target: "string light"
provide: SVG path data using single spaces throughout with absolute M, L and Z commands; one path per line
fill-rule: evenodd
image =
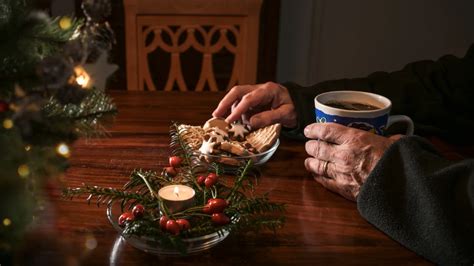
M 13 126 L 13 121 L 10 119 L 5 119 L 3 122 L 3 127 L 6 129 L 11 129 Z
M 88 89 L 90 84 L 90 77 L 88 73 L 80 66 L 78 66 L 74 68 L 74 73 L 75 71 L 76 76 L 75 80 L 78 85 L 85 89 Z
M 72 25 L 72 21 L 70 17 L 66 16 L 62 17 L 59 21 L 59 26 L 62 30 L 66 30 L 70 29 Z
M 18 167 L 18 173 L 20 177 L 25 178 L 30 175 L 30 170 L 28 166 L 29 165 L 23 164 Z
M 70 150 L 68 146 L 64 143 L 60 143 L 56 148 L 56 152 L 64 157 L 68 158 L 70 155 Z
M 25 147 L 25 151 L 30 151 L 31 149 L 31 145 L 26 145 Z
M 3 220 L 3 224 L 5 227 L 10 226 L 12 222 L 11 221 L 9 218 L 4 218 Z

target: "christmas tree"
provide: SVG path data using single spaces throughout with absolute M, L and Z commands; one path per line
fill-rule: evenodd
M 101 133 L 101 119 L 116 111 L 115 106 L 104 92 L 105 80 L 117 67 L 107 63 L 107 56 L 115 38 L 105 18 L 110 12 L 110 2 L 102 0 L 96 1 L 86 0 L 81 4 L 86 19 L 76 19 L 68 16 L 55 18 L 51 18 L 43 11 L 33 9 L 31 0 L 1 0 L 0 5 L 0 191 L 0 258 L 5 258 L 30 225 L 34 224 L 34 217 L 42 206 L 44 186 L 65 171 L 69 154 L 69 145 L 80 136 L 96 135 Z

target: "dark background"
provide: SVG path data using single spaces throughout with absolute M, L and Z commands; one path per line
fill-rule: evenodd
M 261 9 L 259 40 L 259 45 L 257 77 L 257 83 L 276 80 L 276 75 L 278 32 L 280 5 L 280 0 L 264 0 Z M 115 89 L 126 89 L 126 69 L 125 50 L 124 13 L 122 1 L 112 1 L 112 14 L 109 19 L 109 21 L 116 35 L 117 43 L 112 51 L 110 61 L 120 66 L 118 70 L 109 81 L 108 88 Z M 80 7 L 82 0 L 75 0 L 75 9 L 78 17 L 82 15 L 82 11 Z M 216 69 L 225 69 L 225 66 L 216 66 Z M 226 60 L 221 61 L 226 63 Z

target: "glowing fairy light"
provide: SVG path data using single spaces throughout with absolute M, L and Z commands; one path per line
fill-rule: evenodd
M 13 126 L 13 121 L 10 119 L 5 119 L 3 122 L 3 127 L 6 129 L 11 129 Z
M 90 83 L 90 79 L 91 81 L 89 74 L 80 66 L 78 66 L 74 69 L 76 76 L 75 80 L 78 85 L 85 89 L 89 88 Z
M 4 218 L 3 220 L 3 224 L 5 227 L 10 226 L 12 222 L 11 221 L 9 218 Z
M 71 28 L 72 24 L 72 19 L 70 17 L 66 16 L 62 17 L 59 21 L 59 27 L 63 30 L 67 30 Z
M 66 158 L 70 156 L 70 151 L 68 146 L 64 143 L 60 143 L 56 148 L 56 152 L 64 157 L 66 157 Z
M 19 166 L 17 171 L 18 171 L 19 176 L 23 178 L 25 178 L 30 175 L 30 170 L 28 166 L 29 165 L 23 164 Z
M 31 149 L 31 145 L 26 145 L 25 147 L 25 151 L 30 151 Z

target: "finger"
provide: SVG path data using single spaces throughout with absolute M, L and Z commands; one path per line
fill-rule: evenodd
M 338 156 L 335 156 L 337 152 L 336 146 L 333 144 L 327 143 L 326 141 L 314 140 L 308 140 L 305 145 L 305 149 L 308 154 L 309 155 L 321 160 L 328 161 L 334 161 L 334 159 Z
M 327 165 L 325 165 L 326 161 L 310 157 L 305 160 L 305 166 L 307 170 L 315 174 L 329 178 L 335 179 L 337 176 L 335 169 L 335 164 L 331 162 L 328 161 Z
M 291 128 L 296 126 L 296 118 L 291 120 L 292 113 L 291 115 L 292 107 L 289 105 L 283 105 L 275 109 L 264 111 L 254 115 L 250 119 L 250 124 L 252 128 L 259 128 L 273 124 L 277 123 L 281 123 L 285 127 Z
M 237 101 L 243 97 L 246 94 L 254 89 L 256 87 L 249 85 L 242 85 L 238 86 L 234 86 L 223 98 L 220 102 L 217 107 L 213 112 L 212 115 L 215 117 L 224 117 L 224 116 L 230 109 L 233 103 Z
M 328 122 L 329 123 L 314 123 L 309 125 L 305 128 L 304 133 L 307 138 L 316 139 L 320 139 L 325 141 L 337 144 L 342 144 L 349 140 L 353 137 L 354 131 L 356 129 L 344 126 L 336 123 L 332 123 Z
M 233 109 L 231 113 L 226 119 L 227 123 L 231 123 L 236 120 L 240 119 L 241 116 L 248 110 L 253 107 L 256 107 L 260 105 L 264 104 L 269 100 L 266 98 L 270 96 L 265 93 L 265 90 L 258 89 L 248 93 L 242 97 L 242 98 L 235 108 Z

